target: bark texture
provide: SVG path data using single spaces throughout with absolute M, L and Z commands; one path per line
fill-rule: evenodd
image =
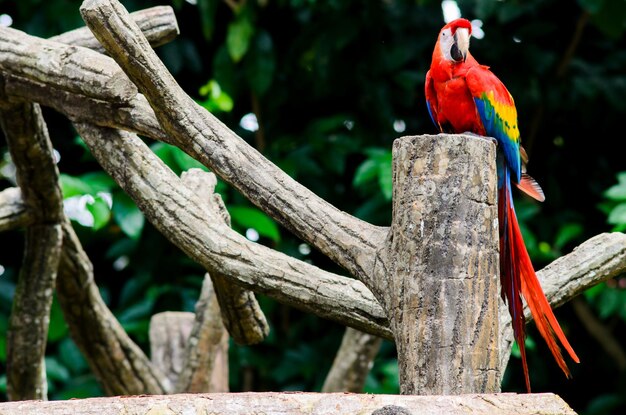
M 389 328 L 384 326 L 385 316 L 379 305 L 364 285 L 358 281 L 326 272 L 311 265 L 247 240 L 224 224 L 197 194 L 190 189 L 135 135 L 117 130 L 108 129 L 85 124 L 75 124 L 77 130 L 101 165 L 135 201 L 146 217 L 173 243 L 210 273 L 218 273 L 229 278 L 245 288 L 254 290 L 274 298 L 278 301 L 361 330 L 390 338 Z
M 397 407 L 395 412 L 381 412 L 385 414 L 408 413 L 414 415 L 570 415 L 576 414 L 561 398 L 551 393 L 533 394 L 475 394 L 455 396 L 411 396 L 355 394 L 279 393 L 268 392 L 260 393 L 198 394 L 186 395 L 98 398 L 65 401 L 0 403 L 0 412 L 4 415 L 38 415 L 43 413 L 54 414 L 93 415 L 97 414 L 118 415 L 203 415 L 207 414 L 222 415 L 274 414 L 281 415 L 319 415 L 334 414 L 338 415 L 371 414 L 384 408 Z
M 153 364 L 167 376 L 169 383 L 168 389 L 178 392 L 200 393 L 213 392 L 228 392 L 228 350 L 229 336 L 222 322 L 216 294 L 209 276 L 205 275 L 202 291 L 195 308 L 195 313 L 181 312 L 165 312 L 153 315 L 150 325 L 150 334 L 151 356 Z
M 131 13 L 130 16 L 144 34 L 152 47 L 157 47 L 174 40 L 179 33 L 179 30 L 173 9 L 169 6 L 158 6 Z M 105 50 L 88 28 L 82 27 L 50 38 L 49 41 L 85 47 L 100 53 L 105 53 Z
M 59 303 L 62 309 L 73 339 L 77 344 L 106 393 L 112 395 L 160 394 L 169 392 L 166 387 L 166 377 L 156 369 L 137 345 L 132 341 L 104 302 L 94 281 L 93 266 L 83 249 L 70 223 L 66 221 L 63 225 L 64 236 L 62 253 L 57 284 L 57 292 Z
M 182 392 L 200 393 L 205 392 L 229 392 L 228 382 L 229 378 L 228 365 L 228 353 L 229 337 L 220 317 L 221 312 L 216 293 L 212 284 L 210 276 L 206 275 L 200 296 L 196 306 L 192 329 L 186 347 L 184 365 L 175 385 L 175 391 Z
M 54 89 L 61 85 L 64 91 L 92 98 L 105 97 L 107 101 L 119 104 L 126 103 L 136 96 L 137 89 L 115 62 L 110 58 L 88 49 L 49 41 L 41 41 L 20 31 L 6 27 L 0 27 L 0 70 L 14 75 L 19 78 L 27 79 L 46 88 Z M 89 64 L 93 58 L 99 60 L 97 69 Z M 64 81 L 72 79 L 71 84 Z
M 10 400 L 47 399 L 47 385 L 44 360 L 50 313 L 61 248 L 62 234 L 60 223 L 63 216 L 61 191 L 58 182 L 59 175 L 54 159 L 52 147 L 39 105 L 27 103 L 13 103 L 3 102 L 0 106 L 0 124 L 5 133 L 11 156 L 16 169 L 16 179 L 21 191 L 25 207 L 31 216 L 32 222 L 26 231 L 24 254 L 13 301 L 7 338 L 7 394 Z
M 330 370 L 326 378 L 322 388 L 322 393 L 341 392 L 349 392 L 358 393 L 362 392 L 368 375 L 373 365 L 374 360 L 380 348 L 382 341 L 380 337 L 375 336 L 347 327 L 339 349 L 336 355 Z
M 255 344 L 261 342 L 269 333 L 269 326 L 263 313 L 252 291 L 246 290 L 234 284 L 226 277 L 213 271 L 210 275 L 218 302 L 223 322 L 231 337 L 239 344 Z M 221 219 L 226 226 L 230 226 L 230 216 L 219 194 L 213 193 L 218 180 L 213 173 L 207 173 L 199 169 L 193 169 L 182 173 L 181 179 L 188 187 L 207 203 L 208 207 L 215 213 L 217 218 Z
M 23 201 L 19 187 L 12 187 L 0 191 L 0 232 L 14 229 L 29 225 L 33 221 L 33 216 L 27 211 Z
M 186 356 L 185 352 L 194 323 L 194 313 L 186 312 L 173 312 L 169 311 L 156 314 L 151 317 L 149 331 L 151 363 L 157 368 L 167 377 L 168 383 L 167 389 L 172 390 L 182 372 Z
M 442 136 L 405 137 L 395 141 L 393 149 L 393 217 L 386 248 L 379 253 L 377 284 L 374 293 L 386 309 L 395 338 L 398 354 L 401 390 L 402 394 L 435 394 L 439 395 L 498 391 L 500 378 L 498 308 L 498 245 L 495 160 L 495 146 L 491 141 L 470 136 L 456 135 L 442 140 Z
M 283 172 L 186 95 L 151 48 L 147 41 L 121 4 L 116 1 L 86 0 L 81 7 L 81 14 L 87 25 L 107 51 L 119 64 L 146 97 L 164 129 L 179 147 L 198 160 L 236 188 L 250 200 L 303 239 L 310 243 L 364 282 L 368 281 L 378 243 L 383 242 L 385 230 L 362 221 L 339 210 L 317 196 Z

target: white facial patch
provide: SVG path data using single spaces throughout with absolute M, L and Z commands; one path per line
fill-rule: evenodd
M 469 30 L 465 28 L 458 28 L 453 36 L 452 31 L 449 27 L 441 32 L 439 42 L 442 54 L 445 59 L 451 61 L 458 61 L 458 55 L 456 60 L 452 55 L 453 46 L 458 51 L 462 51 L 465 55 L 469 49 L 469 45 L 470 39 Z
M 449 27 L 441 32 L 439 41 L 441 52 L 446 60 L 453 60 L 451 56 L 451 48 L 454 43 L 454 38 L 452 32 Z

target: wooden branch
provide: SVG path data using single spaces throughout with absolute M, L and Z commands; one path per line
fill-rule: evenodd
M 625 236 L 619 233 L 599 235 L 582 244 L 571 253 L 563 257 L 537 273 L 548 298 L 554 307 L 566 302 L 588 288 L 600 282 L 613 277 L 624 271 L 624 267 L 626 263 L 624 251 Z M 388 339 L 392 339 L 386 318 L 382 310 L 371 295 L 357 281 L 350 281 L 353 285 L 347 292 L 362 298 L 358 301 L 368 312 L 364 313 L 360 311 L 357 313 L 373 318 L 369 326 L 363 321 L 361 325 L 361 330 L 369 333 L 376 334 Z M 332 308 L 343 303 L 341 291 L 345 284 L 332 282 L 335 288 L 315 284 L 311 279 L 318 271 L 327 275 L 333 275 L 316 269 L 307 264 L 303 264 L 306 269 L 299 269 L 299 265 L 295 263 L 290 265 L 292 272 L 302 275 L 306 283 L 320 288 L 319 292 L 323 296 L 326 306 Z M 509 359 L 511 343 L 513 338 L 510 329 L 510 320 L 509 313 L 505 310 L 500 313 L 501 341 L 501 358 L 504 368 Z M 252 276 L 241 276 L 242 280 L 252 281 Z M 18 211 L 15 215 L 28 215 L 24 210 Z M 23 206 L 22 202 L 11 202 L 13 206 Z M 348 324 L 339 317 L 334 318 L 343 324 Z M 318 288 L 310 288 L 310 293 L 315 293 Z M 551 268 L 559 264 L 558 270 L 553 268 Z M 528 311 L 526 317 L 530 318 Z
M 165 142 L 172 142 L 161 128 L 151 108 L 143 95 L 139 94 L 129 97 L 127 102 L 121 104 L 115 94 L 118 88 L 123 93 L 136 87 L 125 84 L 130 82 L 120 71 L 119 67 L 106 56 L 91 53 L 88 60 L 84 60 L 78 65 L 66 56 L 82 49 L 34 37 L 15 30 L 0 32 L 0 56 L 0 60 L 8 60 L 11 64 L 0 64 L 0 94 L 48 106 L 64 114 L 74 121 L 91 122 L 97 125 L 126 129 Z M 89 90 L 90 96 L 82 93 L 84 79 L 95 84 L 100 83 L 113 86 L 109 89 L 96 87 Z M 102 72 L 100 68 L 109 68 L 113 64 L 116 69 Z M 37 74 L 37 77 L 26 77 L 24 73 Z M 52 65 L 45 63 L 55 59 L 56 63 Z M 23 51 L 16 55 L 16 50 Z M 67 58 L 58 59 L 59 55 Z M 47 52 L 41 51 L 51 51 L 49 57 Z M 80 68 L 85 69 L 81 74 Z
M 263 313 L 252 291 L 246 290 L 234 284 L 226 277 L 213 271 L 210 275 L 219 305 L 223 322 L 231 337 L 239 344 L 255 344 L 261 342 L 269 334 L 269 326 Z M 206 202 L 209 208 L 223 221 L 226 226 L 230 226 L 230 216 L 219 194 L 214 194 L 214 190 L 217 180 L 213 173 L 207 173 L 200 169 L 193 169 L 182 173 L 181 179 L 190 189 Z
M 267 392 L 265 393 L 240 393 L 184 394 L 177 395 L 78 399 L 65 401 L 39 402 L 35 401 L 0 403 L 0 412 L 4 415 L 38 415 L 42 413 L 84 415 L 100 414 L 115 415 L 153 415 L 160 414 L 183 415 L 218 414 L 241 415 L 254 413 L 259 414 L 308 415 L 337 414 L 390 414 L 409 413 L 415 415 L 532 415 L 540 413 L 544 415 L 575 415 L 576 413 L 558 396 L 550 393 L 534 394 L 494 394 L 447 396 L 411 396 L 356 394 L 324 394 L 291 392 L 287 393 Z M 393 405 L 397 408 L 395 412 L 373 412 Z
M 299 236 L 320 250 L 351 273 L 367 283 L 378 245 L 383 241 L 387 229 L 368 224 L 340 211 L 320 198 L 288 176 L 185 94 L 150 47 L 145 38 L 119 2 L 108 0 L 86 0 L 81 7 L 81 14 L 87 25 L 109 53 L 126 72 L 148 100 L 165 131 L 174 139 L 179 147 L 210 168 L 222 178 L 236 188 L 250 200 Z
M 577 247 L 570 253 L 556 260 L 541 270 L 537 274 L 545 294 L 553 308 L 557 307 L 572 299 L 594 285 L 626 272 L 626 234 L 620 233 L 604 233 L 591 238 Z M 506 367 L 508 361 L 513 340 L 513 333 L 510 316 L 506 309 L 506 305 L 500 304 L 500 359 L 502 368 Z M 527 322 L 531 319 L 530 311 L 526 306 L 524 311 Z
M 203 286 L 194 313 L 184 312 L 165 312 L 154 315 L 150 323 L 150 341 L 152 363 L 168 376 L 169 384 L 168 389 L 178 392 L 198 393 L 215 392 L 228 392 L 228 352 L 229 336 L 223 324 L 216 294 L 209 276 L 205 275 Z
M 144 34 L 152 47 L 155 48 L 173 40 L 179 35 L 179 29 L 173 9 L 169 6 L 158 6 L 131 13 L 130 16 Z M 88 28 L 82 27 L 51 38 L 49 40 L 60 43 L 85 47 L 101 53 L 105 52 L 104 48 L 96 39 Z
M 539 278 L 548 298 L 554 307 L 566 302 L 590 287 L 626 271 L 626 235 L 619 233 L 599 235 L 585 242 L 568 254 L 538 272 Z M 369 292 L 356 281 L 350 281 L 353 285 L 347 292 L 354 289 L 363 308 L 371 310 L 369 313 L 373 320 L 369 329 L 365 328 L 366 332 L 380 335 L 385 338 L 393 339 L 382 310 Z M 510 318 L 507 311 L 503 310 L 500 314 L 501 340 L 501 357 L 504 369 L 509 357 L 511 344 L 513 338 L 510 329 Z M 342 291 L 343 283 L 332 283 L 339 288 L 328 288 L 323 285 L 319 285 L 319 292 L 324 296 L 326 307 L 334 307 L 334 303 L 341 305 L 343 296 Z M 318 271 L 324 273 L 307 264 L 303 266 L 308 269 L 299 270 L 298 263 L 292 263 L 292 272 L 302 275 L 304 280 L 303 284 L 308 284 L 317 287 L 317 284 L 311 281 Z M 13 192 L 11 205 L 16 207 L 15 216 L 28 216 L 21 199 L 17 200 L 17 193 Z M 236 277 L 246 281 L 251 281 L 252 277 Z M 4 205 L 0 196 L 0 212 Z M 318 288 L 310 288 L 310 292 L 316 292 Z M 526 317 L 530 320 L 530 314 L 526 309 Z M 338 316 L 336 320 L 345 324 Z M 335 293 L 338 297 L 334 298 Z
M 37 224 L 59 224 L 63 217 L 63 205 L 61 191 L 58 182 L 59 175 L 47 129 L 39 105 L 26 103 L 16 103 L 0 109 L 0 123 L 7 139 L 12 160 L 15 165 L 17 182 L 20 187 L 24 203 Z
M 375 294 L 387 311 L 398 351 L 401 390 L 402 394 L 453 394 L 479 392 L 494 392 L 499 390 L 498 292 L 498 247 L 495 162 L 495 145 L 488 140 L 472 136 L 440 134 L 435 136 L 404 137 L 395 141 L 393 149 L 393 219 L 387 247 L 378 259 L 377 290 Z
M 143 96 L 139 94 L 125 104 L 118 104 L 101 99 L 106 97 L 93 98 L 73 93 L 62 89 L 63 84 L 75 82 L 68 78 L 65 79 L 54 87 L 46 84 L 0 71 L 0 89 L 4 86 L 4 91 L 9 97 L 36 102 L 56 110 L 75 122 L 86 122 L 105 127 L 118 128 L 133 132 L 161 141 L 172 144 L 173 142 L 162 129 L 151 108 Z M 90 66 L 90 70 L 96 70 L 101 61 L 95 58 L 88 62 L 83 63 Z M 77 88 L 71 84 L 70 88 Z
M 367 288 L 358 281 L 326 272 L 311 265 L 247 240 L 227 226 L 207 207 L 205 202 L 180 181 L 178 177 L 135 135 L 117 130 L 106 129 L 86 124 L 74 124 L 77 130 L 101 165 L 136 202 L 147 218 L 173 243 L 194 260 L 210 272 L 220 273 L 245 288 L 273 297 L 278 301 L 361 330 L 387 338 L 391 337 L 383 311 Z
M 49 41 L 44 42 L 15 29 L 0 26 L 0 70 L 32 81 L 53 88 L 58 85 L 63 85 L 62 89 L 66 91 L 92 98 L 104 97 L 108 102 L 120 104 L 127 103 L 137 95 L 137 89 L 112 59 L 89 49 L 57 43 Z M 99 66 L 95 68 L 88 63 L 93 59 L 98 59 Z M 74 81 L 70 83 L 65 82 L 69 79 Z
M 47 385 L 44 359 L 48 333 L 49 315 L 61 244 L 61 233 L 58 225 L 42 225 L 36 224 L 28 227 L 26 231 L 26 246 L 14 297 L 9 327 L 7 334 L 7 393 L 9 400 L 47 399 Z
M 185 358 L 185 352 L 194 322 L 194 313 L 186 312 L 176 312 L 168 311 L 155 314 L 151 317 L 149 331 L 151 363 L 165 375 L 168 381 L 166 389 L 173 390 L 179 376 L 183 369 Z
M 21 190 L 17 186 L 0 191 L 0 232 L 14 229 L 30 225 L 33 221 L 33 216 L 27 211 L 21 195 Z
M 160 371 L 153 366 L 143 352 L 129 337 L 103 301 L 94 280 L 92 264 L 82 247 L 70 223 L 66 221 L 63 225 L 63 246 L 57 282 L 57 296 L 72 337 L 80 349 L 106 393 L 112 395 L 160 394 L 168 392 L 166 378 Z
M 201 293 L 195 308 L 195 313 L 192 329 L 186 347 L 182 369 L 175 384 L 175 391 L 182 392 L 198 393 L 205 392 L 228 392 L 229 388 L 228 363 L 228 356 L 229 336 L 222 322 L 220 307 L 210 276 L 206 275 L 203 284 Z
M 44 360 L 50 311 L 61 248 L 62 235 L 60 223 L 63 213 L 62 197 L 58 181 L 59 176 L 46 126 L 38 104 L 4 102 L 0 107 L 0 123 L 5 134 L 12 159 L 16 169 L 16 177 L 26 209 L 31 217 L 32 222 L 26 232 L 25 250 L 12 307 L 7 338 L 7 394 L 10 400 L 37 399 L 47 399 L 47 385 Z
M 349 392 L 358 393 L 362 392 L 366 380 L 382 342 L 381 338 L 347 327 L 341 344 L 322 388 L 322 392 L 326 393 L 337 392 Z

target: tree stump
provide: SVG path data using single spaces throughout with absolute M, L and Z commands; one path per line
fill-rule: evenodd
M 401 390 L 402 394 L 449 394 L 498 392 L 500 380 L 498 322 L 498 234 L 496 196 L 495 145 L 489 140 L 472 136 L 443 134 L 401 138 L 395 141 L 393 149 L 393 219 L 386 246 L 382 252 L 375 293 L 387 312 L 395 338 L 398 351 Z

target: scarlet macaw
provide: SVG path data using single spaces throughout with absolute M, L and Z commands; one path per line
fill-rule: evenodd
M 520 134 L 517 123 L 517 113 L 512 96 L 501 81 L 485 66 L 479 64 L 469 52 L 469 43 L 472 30 L 471 23 L 465 19 L 457 19 L 447 24 L 441 29 L 433 53 L 430 69 L 426 76 L 425 89 L 426 102 L 431 119 L 441 132 L 454 133 L 468 132 L 495 138 L 498 144 L 497 168 L 498 174 L 498 210 L 500 241 L 500 273 L 502 298 L 507 303 L 512 319 L 515 339 L 520 349 L 527 391 L 531 391 L 525 349 L 525 322 L 521 294 L 528 305 L 540 333 L 547 343 L 556 361 L 567 377 L 571 375 L 561 353 L 557 338 L 575 362 L 579 360 L 562 331 L 540 286 L 522 238 L 514 209 L 511 192 L 511 182 L 532 197 L 540 201 L 545 199 L 543 192 L 535 180 L 525 173 L 527 158 L 524 150 L 520 145 Z

